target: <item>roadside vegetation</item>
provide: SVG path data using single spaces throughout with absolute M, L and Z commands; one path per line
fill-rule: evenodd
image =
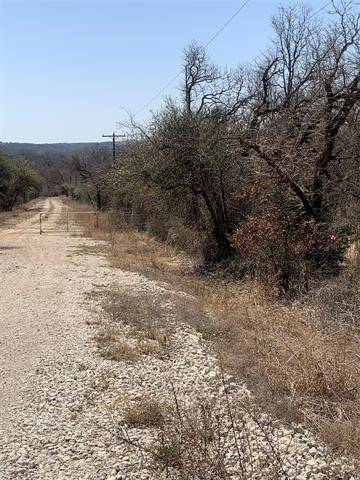
M 359 14 L 356 5 L 351 3 L 333 4 L 328 22 L 324 24 L 305 6 L 281 7 L 273 19 L 273 40 L 265 54 L 250 65 L 241 65 L 235 70 L 225 70 L 211 62 L 204 48 L 194 43 L 185 49 L 181 95 L 177 98 L 168 98 L 162 108 L 145 124 L 139 124 L 132 116 L 126 124 L 132 136 L 114 164 L 108 154 L 100 149 L 74 156 L 68 167 L 80 182 L 74 186 L 64 183 L 67 194 L 78 200 L 91 201 L 98 209 L 117 211 L 120 218 L 161 240 L 174 245 L 197 257 L 205 273 L 241 279 L 245 277 L 256 279 L 283 299 L 292 299 L 305 294 L 323 279 L 339 275 L 346 264 L 349 247 L 357 248 L 359 217 L 359 95 Z
M 40 175 L 32 166 L 27 159 L 21 157 L 9 158 L 0 153 L 0 211 L 12 211 L 14 207 L 20 203 L 24 203 L 32 198 L 39 195 L 43 181 Z
M 95 339 L 101 355 L 106 358 L 114 360 L 128 360 L 132 361 L 144 355 L 156 355 L 160 357 L 166 355 L 169 342 L 168 327 L 163 318 L 164 314 L 157 300 L 149 295 L 142 294 L 141 304 L 137 294 L 130 294 L 123 290 L 116 290 L 111 292 L 106 292 L 103 300 L 103 315 Z
M 61 192 L 75 200 L 91 203 L 99 212 L 98 221 L 78 216 L 90 235 L 109 241 L 108 255 L 115 267 L 144 273 L 161 282 L 170 290 L 189 293 L 188 302 L 179 303 L 176 319 L 192 325 L 200 331 L 218 357 L 224 369 L 247 383 L 260 407 L 278 418 L 305 423 L 339 453 L 360 459 L 360 263 L 359 246 L 360 194 L 360 16 L 357 4 L 342 2 L 330 6 L 331 12 L 324 24 L 309 8 L 299 5 L 279 9 L 273 20 L 273 37 L 269 48 L 251 64 L 228 70 L 213 64 L 204 48 L 194 43 L 185 49 L 181 93 L 178 98 L 168 98 L 147 124 L 140 124 L 132 117 L 123 125 L 131 131 L 131 138 L 114 163 L 108 152 L 98 149 L 76 154 L 57 173 L 58 182 L 62 183 Z M 144 353 L 139 346 L 156 342 L 156 354 L 162 354 L 163 345 L 157 336 L 163 327 L 157 324 L 158 312 L 144 299 L 143 310 L 134 301 L 118 293 L 111 301 L 111 310 L 97 337 L 99 349 L 106 358 L 133 360 Z M 131 347 L 122 344 L 122 329 L 114 319 L 118 311 L 135 341 Z M 88 210 L 90 206 L 68 200 L 73 209 Z M 133 418 L 142 416 L 134 410 Z
M 205 275 L 198 268 L 198 259 L 128 224 L 119 227 L 119 219 L 112 221 L 109 213 L 100 213 L 98 229 L 91 219 L 81 217 L 86 234 L 108 242 L 107 254 L 110 261 L 115 267 L 144 274 L 166 288 L 173 308 L 172 317 L 178 323 L 187 323 L 200 332 L 218 359 L 223 369 L 245 383 L 254 395 L 257 408 L 280 420 L 304 424 L 313 431 L 338 454 L 360 459 L 360 430 L 360 339 L 359 322 L 360 300 L 360 268 L 359 257 L 352 258 L 339 276 L 325 279 L 305 295 L 291 301 L 280 300 L 268 286 L 249 276 L 241 280 Z M 122 339 L 126 336 L 123 324 L 131 325 L 140 331 L 156 326 L 155 332 L 163 338 L 172 339 L 169 331 L 162 337 L 164 326 L 163 312 L 158 304 L 148 307 L 148 297 L 130 297 L 121 291 L 113 291 L 110 298 L 105 294 L 105 310 L 99 331 L 110 333 L 109 341 L 123 348 L 122 341 L 118 343 L 109 330 L 115 326 Z M 71 209 L 88 209 L 87 205 L 71 202 Z M 97 341 L 101 350 L 107 348 L 100 335 Z M 180 291 L 187 293 L 186 301 L 177 295 Z M 132 360 L 139 359 L 139 349 Z

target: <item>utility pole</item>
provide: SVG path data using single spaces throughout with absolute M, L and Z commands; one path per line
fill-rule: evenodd
M 113 163 L 115 163 L 116 155 L 116 145 L 115 147 L 116 138 L 126 137 L 122 134 L 115 134 L 115 132 L 111 133 L 113 134 L 103 134 L 102 137 L 105 137 L 112 138 L 112 140 L 113 146 L 112 144 L 113 150 Z

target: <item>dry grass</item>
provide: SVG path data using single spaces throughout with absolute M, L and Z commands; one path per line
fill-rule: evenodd
M 128 228 L 118 232 L 107 227 L 100 231 L 100 237 L 110 239 L 109 256 L 114 266 L 127 270 L 140 271 L 167 283 L 175 291 L 185 291 L 193 296 L 193 300 L 189 300 L 176 311 L 178 320 L 190 323 L 203 333 L 221 359 L 223 366 L 249 385 L 261 407 L 271 412 L 274 416 L 304 423 L 316 431 L 338 453 L 360 458 L 360 284 L 360 268 L 358 259 L 353 261 L 353 267 L 342 277 L 321 286 L 304 300 L 290 304 L 281 303 L 254 281 L 227 282 L 186 274 L 193 261 L 178 253 L 175 249 L 152 238 L 148 235 Z M 174 295 L 173 302 L 185 303 Z
M 145 232 L 140 232 L 125 223 L 114 214 L 107 212 L 102 212 L 98 214 L 98 220 L 94 220 L 94 216 L 86 215 L 74 217 L 81 225 L 84 230 L 84 235 L 101 240 L 105 240 L 109 242 L 111 259 L 113 265 L 124 270 L 133 271 L 151 274 L 155 270 L 159 276 L 163 272 L 183 273 L 188 271 L 192 268 L 194 263 L 192 259 L 178 251 L 175 247 L 159 241 L 149 235 Z M 89 205 L 76 202 L 69 199 L 64 199 L 64 202 L 72 212 L 83 212 L 91 210 Z
M 155 298 L 152 294 L 141 292 L 141 302 L 139 302 L 139 295 L 120 288 L 107 293 L 103 308 L 109 318 L 113 324 L 123 323 L 129 327 L 130 335 L 141 340 L 151 340 L 159 343 L 159 345 L 165 348 L 168 342 L 168 337 L 169 331 L 166 324 L 164 313 L 162 307 L 162 302 L 160 298 Z
M 110 253 L 113 265 L 126 270 L 147 273 L 155 272 L 159 275 L 163 272 L 171 272 L 178 273 L 179 271 L 184 272 L 190 269 L 191 263 L 188 258 L 182 255 L 171 246 L 158 241 L 144 232 L 138 232 L 128 228 L 127 230 L 116 232 L 111 236 L 111 249 Z
M 32 217 L 38 210 L 35 206 L 41 199 L 41 197 L 32 200 L 26 203 L 16 207 L 11 211 L 6 211 L 0 212 L 0 228 L 7 227 L 8 222 L 14 220 L 14 219 L 19 220 L 25 220 Z
M 105 358 L 116 361 L 133 361 L 139 357 L 139 350 L 134 346 L 130 345 L 123 340 L 119 327 L 110 325 L 106 325 L 101 327 L 96 336 L 94 337 L 102 356 Z
M 223 393 L 206 399 L 194 401 L 190 404 L 185 400 L 180 398 L 172 385 L 172 400 L 165 404 L 148 398 L 128 403 L 123 411 L 123 420 L 116 428 L 119 440 L 138 450 L 148 458 L 148 466 L 153 468 L 154 478 L 159 470 L 166 471 L 166 478 L 180 478 L 184 480 L 205 479 L 221 480 L 258 478 L 271 480 L 281 478 L 302 478 L 304 474 L 303 446 L 298 444 L 298 432 L 280 432 L 278 422 L 271 422 L 249 401 L 229 397 L 225 387 Z M 322 465 L 319 478 L 347 478 L 347 474 L 329 461 L 327 466 Z M 131 427 L 152 427 L 153 442 L 149 444 L 148 440 L 134 438 L 131 433 Z
M 161 403 L 155 399 L 146 397 L 143 397 L 134 402 L 128 403 L 123 410 L 123 423 L 130 427 L 161 427 L 165 421 L 165 416 L 168 409 L 166 405 Z
M 297 303 L 285 305 L 272 300 L 256 285 L 215 285 L 200 281 L 193 289 L 201 300 L 203 307 L 214 314 L 208 323 L 196 325 L 211 341 L 225 368 L 246 381 L 262 408 L 267 409 L 275 416 L 292 421 L 304 422 L 318 432 L 322 438 L 340 454 L 347 454 L 360 459 L 360 350 L 359 329 L 340 322 L 334 311 L 331 317 L 323 315 L 323 304 L 319 298 L 306 304 Z
M 142 355 L 155 355 L 161 357 L 167 356 L 170 344 L 169 337 L 169 330 L 163 321 L 163 313 L 161 304 L 150 296 L 143 293 L 140 304 L 138 297 L 124 290 L 120 289 L 105 293 L 103 300 L 103 313 L 96 324 L 98 331 L 95 337 L 101 355 L 109 359 L 117 361 L 134 361 Z
M 337 308 L 326 298 L 311 298 L 305 303 L 282 304 L 272 298 L 260 285 L 253 282 L 243 283 L 226 283 L 194 276 L 184 276 L 182 272 L 164 271 L 161 267 L 159 279 L 168 281 L 174 288 L 185 291 L 195 296 L 196 300 L 178 315 L 179 321 L 187 321 L 203 333 L 219 356 L 225 369 L 246 382 L 257 398 L 259 405 L 277 417 L 292 421 L 304 422 L 314 430 L 339 453 L 360 458 L 360 340 L 358 328 L 343 322 L 344 316 L 354 316 L 360 304 L 359 299 L 351 301 L 352 313 L 344 300 L 339 302 L 342 308 Z M 154 262 L 158 245 L 151 252 L 151 261 L 140 270 L 146 271 Z M 118 255 L 114 263 L 120 268 L 123 256 Z M 136 243 L 129 242 L 133 247 L 131 255 L 135 256 Z M 199 315 L 199 310 L 211 314 Z M 162 253 L 160 266 L 164 266 Z M 112 246 L 111 253 L 113 259 L 114 250 Z M 330 299 L 334 292 L 329 291 Z M 146 262 L 142 256 L 141 263 Z M 153 275 L 160 271 L 155 269 Z M 149 245 L 154 244 L 151 238 Z

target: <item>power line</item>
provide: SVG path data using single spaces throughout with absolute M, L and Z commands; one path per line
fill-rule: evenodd
M 245 0 L 242 4 L 234 13 L 216 32 L 209 40 L 206 44 L 204 48 L 207 48 L 225 29 L 238 15 L 246 6 L 251 0 Z M 137 111 L 136 111 L 134 116 L 136 116 L 144 110 L 152 103 L 161 95 L 166 91 L 169 86 L 177 80 L 182 73 L 182 71 L 180 71 L 170 80 L 152 97 Z M 319 9 L 309 17 L 312 18 L 319 14 L 324 9 L 332 4 L 332 1 L 330 0 Z M 262 52 L 253 59 L 254 60 L 271 50 L 271 46 L 264 52 Z M 120 127 L 116 130 L 118 130 L 122 127 Z
M 251 0 L 245 0 L 245 1 L 238 9 L 228 20 L 210 39 L 205 45 L 205 48 L 207 48 L 222 32 L 235 18 Z
M 118 134 L 118 135 L 114 132 L 111 134 L 103 134 L 102 137 L 107 137 L 112 138 L 113 159 L 114 164 L 115 163 L 116 157 L 116 138 L 124 137 L 126 136 L 122 134 Z
M 228 20 L 217 30 L 215 34 L 213 34 L 206 44 L 204 48 L 207 48 L 225 29 L 236 17 L 245 7 L 251 0 L 245 0 L 242 4 Z M 135 113 L 135 117 L 140 113 L 146 108 L 166 90 L 182 73 L 180 70 L 176 75 L 159 90 L 154 96 Z
M 182 71 L 179 71 L 174 77 L 159 90 L 157 94 L 156 94 L 145 104 L 135 113 L 135 117 L 136 116 L 140 113 L 146 108 L 168 88 L 182 73 Z
M 330 1 L 328 2 L 324 5 L 312 15 L 311 15 L 310 19 L 311 18 L 315 16 L 327 7 L 331 5 L 332 5 L 332 3 L 334 2 Z

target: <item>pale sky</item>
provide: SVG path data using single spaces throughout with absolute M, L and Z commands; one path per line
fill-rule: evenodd
M 0 140 L 37 143 L 56 142 L 99 141 L 102 133 L 110 133 L 125 116 L 121 106 L 135 113 L 154 96 L 181 68 L 183 50 L 193 39 L 204 45 L 212 36 L 234 13 L 245 1 L 189 1 L 105 1 L 70 0 L 64 1 L 32 1 L 0 0 L 0 83 Z M 209 55 L 218 64 L 231 67 L 249 61 L 268 47 L 271 34 L 271 18 L 280 2 L 270 0 L 251 0 L 208 48 Z M 144 110 L 139 119 L 149 118 L 149 110 L 159 108 L 162 100 L 161 96 Z M 322 7 L 327 1 L 313 0 L 306 2 L 316 10 Z M 163 93 L 175 95 L 179 84 L 179 79 Z

